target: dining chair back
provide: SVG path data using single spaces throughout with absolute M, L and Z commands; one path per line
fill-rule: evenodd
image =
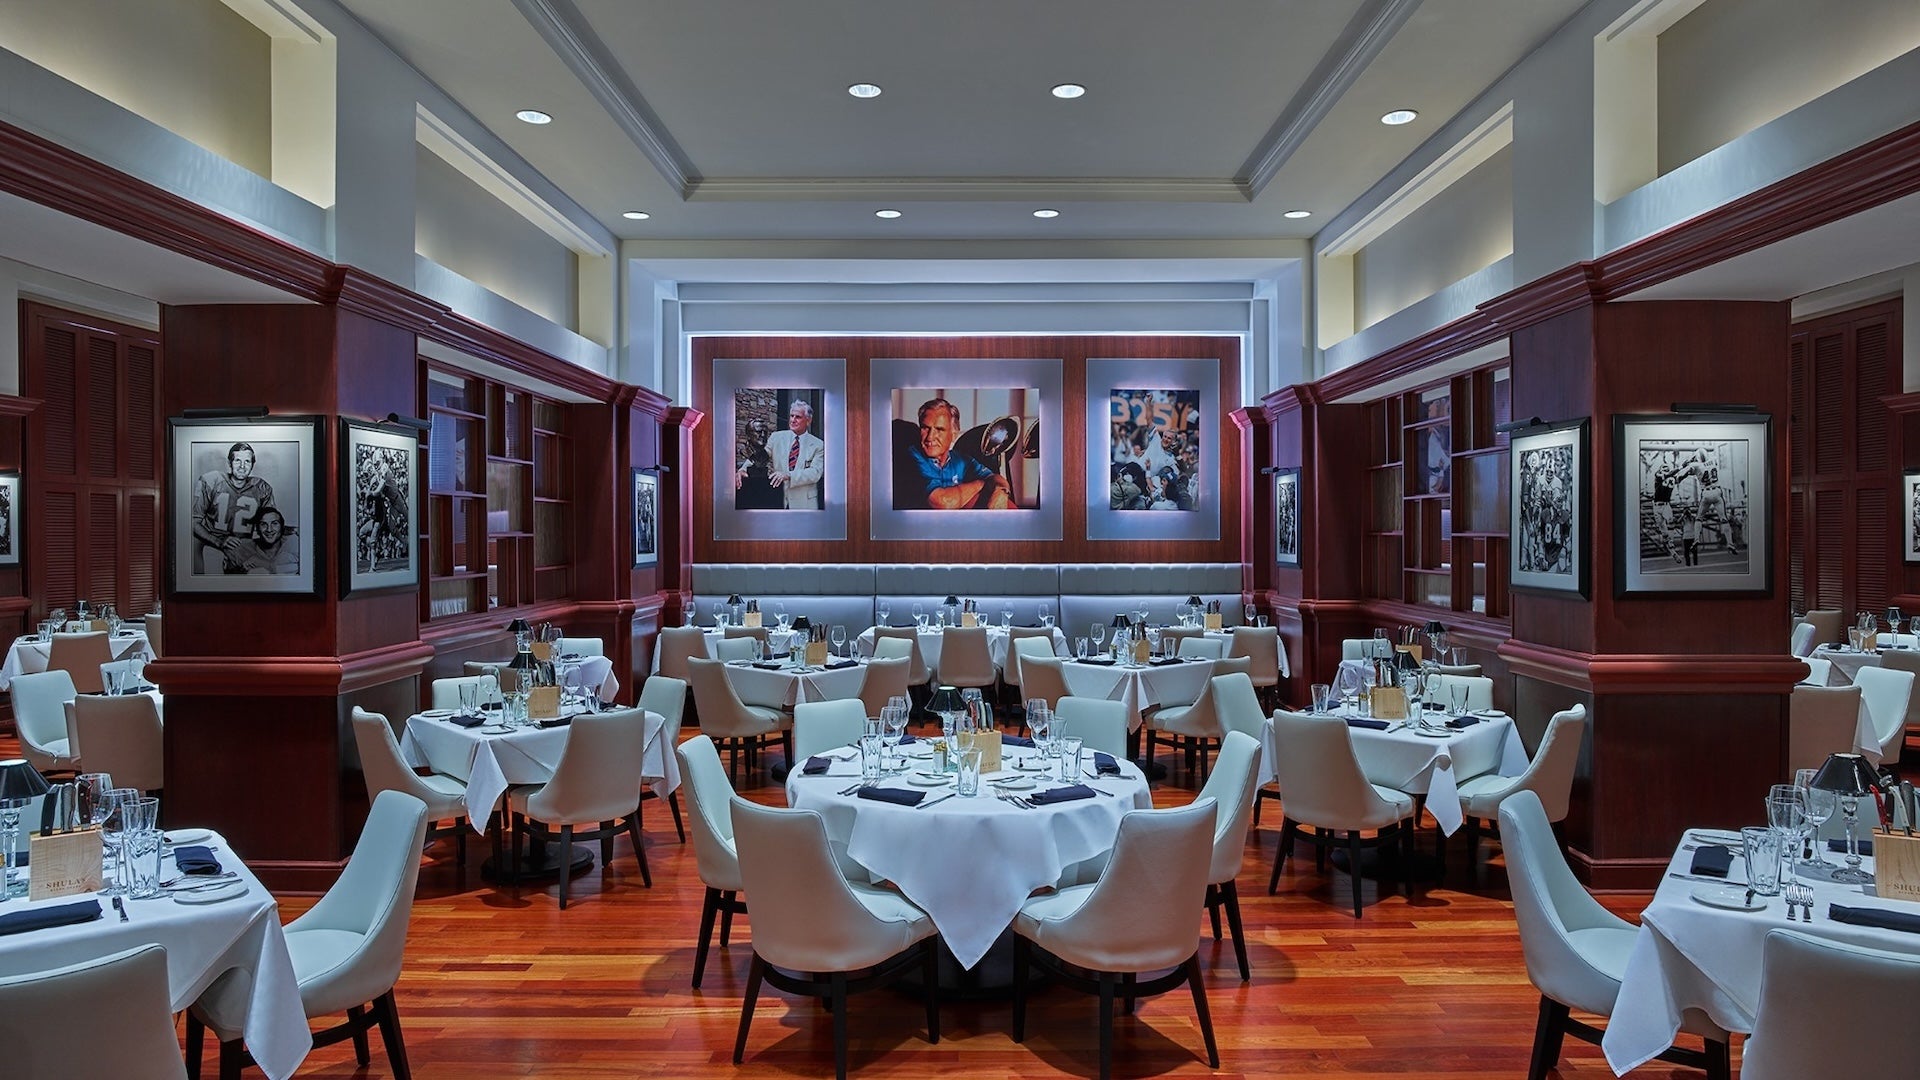
M 752 638 L 764 645 L 770 641 L 771 631 L 767 626 L 756 627 L 736 626 L 730 625 L 722 629 L 722 639 Z
M 709 655 L 705 632 L 696 626 L 661 628 L 656 641 L 657 658 L 656 669 L 660 674 L 683 680 L 689 680 L 687 661 L 692 658 L 707 659 Z
M 947 627 L 942 630 L 942 641 L 937 674 L 940 684 L 957 687 L 993 687 L 999 674 L 991 656 L 987 629 L 983 627 Z
M 1344 830 L 1368 830 L 1389 827 L 1407 816 L 1407 808 L 1375 788 L 1361 769 L 1347 723 L 1341 718 L 1280 711 L 1273 714 L 1274 741 L 1278 751 L 1275 763 L 1289 820 L 1315 827 Z
M 600 655 L 588 655 L 584 659 L 562 666 L 558 672 L 560 684 L 570 692 L 584 695 L 591 694 L 598 700 L 603 699 L 603 688 L 613 670 L 613 663 L 610 658 Z
M 1161 628 L 1160 633 L 1164 650 L 1177 656 L 1179 643 L 1188 640 L 1205 638 L 1205 629 L 1197 626 L 1173 627 Z
M 106 631 L 95 631 L 82 633 L 56 633 L 52 635 L 47 671 L 62 670 L 69 673 L 77 692 L 98 694 L 104 691 L 99 667 L 113 659 Z
M 1057 709 L 1059 704 L 1069 696 L 1062 668 L 1062 659 L 1052 655 L 1041 656 L 1036 653 L 1028 653 L 1022 660 L 1023 683 L 1022 692 L 1023 700 L 1039 699 L 1045 701 L 1049 708 Z
M 1879 745 L 1883 761 L 1897 760 L 1904 740 L 1915 677 L 1912 672 L 1883 666 L 1864 666 L 1854 675 L 1854 685 L 1860 688 L 1863 702 L 1869 713 Z
M 1111 755 L 1117 758 L 1125 757 L 1128 726 L 1127 707 L 1121 702 L 1095 698 L 1066 696 L 1054 703 L 1051 738 L 1081 737 L 1085 749 Z
M 794 708 L 793 744 L 796 763 L 823 752 L 856 744 L 861 735 L 868 715 L 864 702 L 857 698 L 798 703 Z
M 1446 709 L 1452 709 L 1452 690 L 1463 685 L 1466 689 L 1466 707 L 1468 711 L 1480 711 L 1493 709 L 1493 681 L 1490 677 L 1440 674 L 1433 677 L 1431 681 L 1433 687 L 1431 699 L 1438 702 Z
M 387 790 L 399 791 L 420 800 L 427 807 L 427 820 L 431 822 L 466 816 L 465 784 L 456 778 L 439 774 L 424 778 L 406 764 L 392 726 L 384 715 L 370 712 L 356 706 L 352 709 L 351 719 L 362 772 L 370 799 Z
M 721 738 L 758 737 L 776 729 L 780 725 L 774 710 L 746 706 L 728 679 L 724 661 L 694 658 L 689 660 L 688 667 L 698 721 L 702 733 Z
M 607 657 L 603 639 L 598 637 L 561 637 L 557 643 L 557 652 L 564 656 L 595 657 Z
M 1205 901 L 1211 919 L 1215 940 L 1219 939 L 1221 911 L 1225 910 L 1242 981 L 1249 981 L 1250 975 L 1235 881 L 1243 863 L 1253 807 L 1261 750 L 1257 740 L 1241 731 L 1227 731 L 1210 774 L 1194 802 L 1212 800 L 1215 810 L 1213 842 Z
M 1357 639 L 1342 639 L 1342 660 L 1383 658 L 1392 656 L 1392 641 L 1384 638 L 1361 638 Z
M 898 627 L 883 626 L 874 628 L 876 647 L 883 639 L 898 639 L 908 643 L 911 662 L 909 680 L 910 685 L 923 685 L 930 681 L 932 675 L 919 646 L 917 627 Z
M 1241 732 L 1259 743 L 1267 717 L 1261 708 L 1254 682 L 1246 673 L 1231 672 L 1212 676 L 1210 680 L 1213 708 L 1223 730 Z
M 1233 628 L 1228 657 L 1247 657 L 1250 661 L 1250 677 L 1255 688 L 1277 687 L 1280 677 L 1280 644 L 1277 627 L 1240 626 Z
M 1815 650 L 1820 646 L 1842 643 L 1846 640 L 1845 628 L 1847 624 L 1845 613 L 1839 609 L 1817 609 L 1808 611 L 1803 618 L 1805 622 L 1814 627 L 1812 640 Z
M 499 684 L 496 675 L 484 674 L 432 680 L 430 687 L 430 709 L 457 709 L 461 706 L 460 695 L 462 687 L 470 685 L 476 688 L 476 701 L 482 703 L 495 700 L 499 693 Z
M 1470 861 L 1477 871 L 1481 820 L 1495 821 L 1501 803 L 1519 791 L 1532 791 L 1539 799 L 1550 822 L 1562 821 L 1568 812 L 1570 792 L 1584 740 L 1587 716 L 1584 704 L 1577 704 L 1553 716 L 1528 767 L 1518 776 L 1482 775 L 1459 783 L 1458 792 Z
M 663 675 L 654 675 L 646 679 L 636 706 L 644 710 L 661 714 L 666 720 L 660 736 L 668 740 L 670 744 L 677 741 L 684 719 L 688 684 L 685 680 Z
M 61 669 L 15 676 L 8 687 L 14 714 L 16 732 L 22 744 L 23 756 L 40 772 L 76 771 L 80 765 L 79 754 L 71 747 L 66 719 L 66 705 L 75 699 L 76 691 L 70 673 Z
M 1920 956 L 1879 950 L 1781 928 L 1768 931 L 1762 949 L 1762 970 L 1752 1034 L 1744 1044 L 1741 1080 L 1802 1080 L 1809 1077 L 1871 1077 L 1890 1062 L 1920 1060 L 1920 1028 L 1909 1021 L 1910 1003 L 1920 980 Z M 1836 1037 L 1837 1033 L 1853 1033 L 1862 1037 Z
M 155 659 L 166 656 L 164 646 L 163 618 L 160 613 L 149 613 L 142 618 L 148 642 L 148 650 Z
M 1863 700 L 1860 686 L 1832 687 L 1815 687 L 1802 684 L 1795 686 L 1791 692 L 1789 716 L 1788 751 L 1785 774 L 1789 779 L 1797 769 L 1820 767 L 1830 754 L 1854 752 L 1859 713 Z
M 494 677 L 497 685 L 501 683 L 500 674 L 502 669 L 508 666 L 508 661 L 466 661 L 462 663 L 463 676 L 469 678 L 484 676 Z
M 164 733 L 161 718 L 153 698 L 143 694 L 119 696 L 79 695 L 68 706 L 68 744 L 73 755 L 88 764 L 88 771 L 110 773 L 116 787 L 135 788 L 149 792 L 164 789 Z
M 1175 655 L 1183 657 L 1194 657 L 1220 660 L 1226 656 L 1227 640 L 1212 637 L 1199 636 L 1178 638 Z
M 1809 674 L 1800 681 L 1806 685 L 1821 687 L 1829 685 L 1831 677 L 1831 660 L 1825 658 L 1803 657 L 1802 662 L 1808 665 Z M 1920 652 L 1912 658 L 1916 664 L 1920 664 Z M 1920 666 L 1913 669 L 1920 672 Z
M 0 1044 L 7 1047 L 7 1072 L 25 1078 L 88 1075 L 128 1080 L 187 1080 L 173 1021 L 165 947 L 151 944 L 68 966 L 0 977 Z
M 1789 649 L 1790 655 L 1803 658 L 1810 656 L 1818 643 L 1814 642 L 1815 626 L 1811 623 L 1803 620 L 1795 624 L 1790 634 Z
M 1482 673 L 1482 666 L 1478 664 L 1429 664 L 1424 667 L 1430 672 L 1438 675 L 1479 677 Z
M 645 742 L 644 712 L 638 707 L 573 717 L 567 739 L 549 780 L 526 797 L 526 814 L 545 823 L 559 824 L 609 821 L 631 815 L 639 804 L 642 786 L 641 771 Z
M 908 677 L 911 661 L 910 656 L 903 656 L 887 658 L 875 657 L 867 662 L 861 685 L 860 700 L 867 716 L 879 716 L 883 707 L 894 697 L 909 697 Z
M 760 659 L 766 639 L 764 636 L 745 635 L 729 635 L 714 643 L 716 659 L 720 661 L 755 660 Z
M 313 907 L 284 927 L 304 1011 L 309 1018 L 346 1012 L 347 1022 L 314 1036 L 316 1048 L 351 1037 L 363 1047 L 366 1029 L 378 1024 L 395 1077 L 410 1076 L 393 996 L 401 967 L 427 827 L 427 806 L 420 800 L 394 789 L 376 794 L 360 837 L 341 876 Z M 238 1076 L 237 1061 L 246 1060 L 241 1040 L 252 996 L 251 975 L 237 969 L 220 977 L 204 992 L 190 1011 L 187 1034 L 188 1059 L 199 1060 L 202 1024 L 221 1040 L 222 1074 Z
M 705 892 L 691 986 L 699 989 L 710 946 L 716 915 L 724 915 L 723 947 L 734 915 L 746 913 L 746 905 L 737 898 L 742 889 L 739 862 L 734 843 L 730 803 L 734 792 L 712 739 L 700 734 L 675 747 L 689 804 L 697 871 Z
M 1920 679 L 1920 650 L 1899 649 L 1882 651 L 1880 664 L 1883 668 L 1910 673 Z M 1920 727 L 1920 694 L 1909 694 L 1905 726 L 1909 728 Z M 1807 662 L 1810 666 L 1815 662 L 1810 658 Z M 1830 664 L 1830 660 L 1820 662 Z
M 1011 627 L 1008 632 L 1006 661 L 1003 665 L 1003 680 L 1023 691 L 1019 696 L 1024 700 L 1024 675 L 1021 669 L 1021 660 L 1026 655 L 1055 656 L 1053 635 L 1056 631 L 1051 627 Z M 1040 642 L 1044 647 L 1043 651 L 1034 653 L 1022 647 L 1022 642 Z

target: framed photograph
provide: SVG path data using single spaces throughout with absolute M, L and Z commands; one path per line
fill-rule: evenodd
M 1275 473 L 1275 558 L 1279 566 L 1298 567 L 1302 565 L 1301 491 L 1300 480 L 1301 470 L 1297 468 L 1282 468 Z
M 1521 429 L 1512 432 L 1510 448 L 1509 522 L 1510 584 L 1513 588 L 1588 597 L 1590 588 L 1588 525 L 1590 488 L 1589 421 L 1585 419 Z
M 1131 359 L 1089 358 L 1086 367 L 1086 493 L 1087 529 L 1089 539 L 1214 540 L 1220 537 L 1219 417 L 1220 362 L 1216 359 Z
M 1615 564 L 1617 594 L 1732 593 L 1767 594 L 1771 589 L 1771 417 L 1765 414 L 1614 416 Z
M 22 477 L 18 472 L 0 473 L 0 567 L 22 565 L 22 548 L 25 541 Z
M 638 568 L 656 565 L 659 560 L 659 485 L 658 470 L 636 468 L 631 470 L 634 541 L 632 568 Z
M 1905 472 L 1903 476 L 1903 498 L 1902 507 L 1903 529 L 1903 561 L 1907 563 L 1920 563 L 1920 470 Z M 17 561 L 18 556 L 16 552 L 13 556 Z
M 871 366 L 872 536 L 876 539 L 1061 539 L 1064 501 L 1059 415 L 1063 368 L 1060 360 L 875 359 Z
M 419 484 L 419 433 L 413 429 L 341 418 L 340 476 L 342 505 L 339 529 L 341 597 L 378 590 L 417 588 L 420 579 Z
M 712 416 L 713 536 L 720 540 L 844 540 L 847 536 L 847 498 L 845 363 L 843 359 L 716 359 L 711 366 Z
M 326 433 L 320 416 L 206 419 L 175 417 L 168 418 L 168 561 L 171 590 L 176 593 L 317 595 L 324 585 L 322 523 L 317 499 L 322 483 L 319 449 Z

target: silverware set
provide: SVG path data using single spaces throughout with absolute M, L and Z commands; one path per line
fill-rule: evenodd
M 1788 883 L 1784 890 L 1789 921 L 1793 920 L 1796 906 L 1801 909 L 1801 922 L 1808 923 L 1813 922 L 1814 893 L 1810 886 L 1799 883 Z
M 995 793 L 996 798 L 1022 809 L 1031 810 L 1038 809 L 1038 806 L 1028 799 L 1006 791 L 999 791 Z
M 239 878 L 237 872 L 228 871 L 217 875 L 203 876 L 182 876 L 161 883 L 160 887 L 168 892 L 177 893 L 190 892 L 224 886 Z

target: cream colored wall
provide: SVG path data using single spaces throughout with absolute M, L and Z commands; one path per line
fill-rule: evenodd
M 1513 253 L 1513 150 L 1504 147 L 1355 254 L 1353 261 L 1354 305 L 1358 327 L 1367 327 Z
M 272 176 L 270 39 L 218 0 L 176 0 L 132 4 L 107 0 L 0 0 L 0 46 L 17 54 L 257 174 Z
M 569 330 L 578 327 L 578 270 L 573 252 L 509 209 L 445 161 L 423 148 L 415 149 L 416 196 L 415 245 L 417 254 Z
M 1913 49 L 1920 46 L 1920 3 L 1915 0 L 1708 0 L 1658 37 L 1658 169 L 1661 176 Z

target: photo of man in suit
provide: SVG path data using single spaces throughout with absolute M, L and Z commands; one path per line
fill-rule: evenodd
M 794 399 L 788 411 L 788 428 L 773 433 L 765 443 L 771 463 L 769 484 L 784 491 L 784 508 L 789 509 L 821 509 L 820 485 L 824 475 L 825 444 L 809 431 L 813 421 L 813 408 L 806 400 Z
M 735 510 L 765 510 L 772 509 L 824 510 L 827 447 L 816 431 L 824 391 L 816 388 L 775 388 L 751 387 L 736 389 L 733 396 L 735 453 L 731 487 Z

